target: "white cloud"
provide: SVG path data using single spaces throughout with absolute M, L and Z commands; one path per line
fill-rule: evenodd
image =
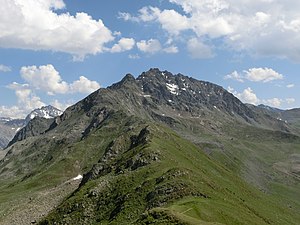
M 7 106 L 0 106 L 0 114 L 2 117 L 19 118 L 25 118 L 25 117 L 28 113 L 27 114 L 25 113 L 23 108 L 16 106 L 9 107 Z
M 241 100 L 242 102 L 256 105 L 261 104 L 263 104 L 278 108 L 282 106 L 282 104 L 288 104 L 288 105 L 292 104 L 296 101 L 294 98 L 290 98 L 282 99 L 275 97 L 276 98 L 266 99 L 261 99 L 257 97 L 257 96 L 251 88 L 249 87 L 245 89 L 240 93 L 239 93 L 229 86 L 227 89 L 227 90 Z
M 276 98 L 271 98 L 273 99 L 262 100 L 262 103 L 270 106 L 278 108 L 282 105 L 283 101 L 282 99 Z
M 251 68 L 243 71 L 243 74 L 241 74 L 236 71 L 232 72 L 232 73 L 225 76 L 224 75 L 224 79 L 231 79 L 236 80 L 240 82 L 244 82 L 245 79 L 250 81 L 257 82 L 261 82 L 265 83 L 270 82 L 276 80 L 281 80 L 284 78 L 283 75 L 277 72 L 270 68 Z
M 236 71 L 232 72 L 232 73 L 225 76 L 224 78 L 225 80 L 230 79 L 236 80 L 240 82 L 244 82 L 244 80 L 243 76 L 242 76 Z
M 289 105 L 293 104 L 296 100 L 293 98 L 279 99 L 281 98 L 271 98 L 273 99 L 261 100 L 262 105 L 263 104 L 265 104 L 273 107 L 280 108 L 283 104 L 287 104 Z
M 25 84 L 19 84 L 15 82 L 7 86 L 11 89 L 14 90 L 18 100 L 18 105 L 23 107 L 25 111 L 26 110 L 30 110 L 41 107 L 41 106 L 45 105 L 38 96 L 35 95 L 29 87 L 29 85 Z
M 241 100 L 242 102 L 256 105 L 260 103 L 260 100 L 251 88 L 249 87 L 243 90 L 243 92 L 239 93 L 238 92 L 234 90 L 235 89 L 229 86 L 227 90 Z
M 275 80 L 279 80 L 283 79 L 283 75 L 281 74 L 280 74 L 272 69 L 268 68 L 252 68 L 247 71 L 243 71 L 245 72 L 245 78 L 251 81 L 258 82 L 265 82 L 263 83 L 269 82 Z
M 113 46 L 110 51 L 113 53 L 123 52 L 126 51 L 130 50 L 134 47 L 135 43 L 135 40 L 132 38 L 121 38 L 118 43 Z
M 174 54 L 178 53 L 178 47 L 174 45 L 168 45 L 171 44 L 167 42 L 167 43 L 165 44 L 170 46 L 163 47 L 158 39 L 150 39 L 148 40 L 142 40 L 136 44 L 138 49 L 143 52 L 146 53 L 153 54 L 157 53 L 162 52 L 169 54 Z M 135 58 L 134 55 L 132 55 L 128 56 L 132 59 Z
M 28 84 L 19 84 L 15 82 L 7 86 L 9 88 L 15 91 L 15 94 L 17 98 L 17 105 L 9 107 L 7 106 L 0 106 L 0 115 L 5 117 L 18 118 L 25 118 L 26 115 L 31 111 L 36 108 L 39 108 L 45 105 L 45 103 L 41 101 L 41 100 L 30 88 Z
M 183 12 L 176 11 L 172 9 L 161 10 L 154 7 L 145 7 L 139 10 L 137 16 L 133 16 L 128 13 L 122 13 L 120 17 L 127 21 L 144 22 L 155 22 L 159 24 L 163 30 L 167 31 L 172 36 L 177 36 L 187 31 L 190 32 L 199 39 L 204 39 L 217 40 L 218 46 L 224 48 L 238 52 L 244 51 L 254 56 L 268 56 L 282 58 L 286 58 L 300 62 L 300 47 L 298 43 L 300 42 L 300 20 L 299 16 L 300 2 L 293 0 L 282 1 L 274 0 L 247 0 L 243 1 L 231 0 L 205 0 L 201 1 L 189 0 L 170 0 L 168 1 L 181 7 Z
M 69 85 L 64 81 L 62 81 L 62 79 L 59 73 L 53 66 L 53 65 L 48 64 L 50 65 L 45 65 L 38 67 L 36 66 L 22 67 L 20 71 L 21 77 L 33 87 L 33 88 L 45 91 L 50 95 L 59 94 L 64 94 L 68 92 L 69 90 Z
M 100 88 L 100 86 L 96 81 L 92 81 L 81 75 L 79 79 L 69 84 L 69 83 L 63 81 L 59 73 L 53 66 L 52 64 L 46 65 L 37 67 L 37 66 L 22 67 L 20 71 L 21 77 L 28 83 L 24 84 L 21 84 L 14 82 L 7 86 L 10 89 L 14 91 L 17 98 L 17 104 L 14 106 L 0 106 L 0 115 L 15 118 L 24 118 L 28 113 L 34 109 L 39 108 L 46 105 L 36 93 L 37 92 L 44 92 L 49 95 L 62 94 L 66 94 L 77 93 L 88 94 Z M 62 103 L 57 100 L 53 100 L 50 104 L 58 108 L 63 110 L 67 107 L 74 103 L 69 101 Z
M 72 92 L 77 93 L 81 93 L 88 94 L 93 92 L 100 88 L 100 85 L 95 81 L 91 81 L 85 77 L 84 76 L 80 76 L 80 79 L 76 81 L 73 82 L 70 86 L 71 93 Z
M 1 0 L 0 17 L 0 47 L 7 48 L 16 48 L 36 50 L 49 50 L 70 53 L 77 59 L 82 59 L 89 54 L 95 54 L 103 52 L 105 44 L 114 40 L 112 33 L 103 23 L 102 20 L 95 20 L 89 15 L 83 12 L 73 15 L 66 13 L 59 14 L 54 10 L 63 9 L 65 5 L 63 0 Z
M 295 102 L 296 100 L 293 98 L 286 98 L 285 100 L 287 104 L 291 104 Z
M 189 20 L 186 16 L 182 15 L 174 10 L 165 10 L 161 11 L 158 7 L 152 7 L 148 6 L 150 7 L 144 7 L 139 10 L 139 14 L 135 17 L 128 13 L 119 13 L 119 18 L 121 18 L 125 20 L 125 21 L 142 22 L 147 22 L 154 21 L 160 23 L 163 29 L 165 29 L 169 34 L 173 35 L 177 35 L 182 31 L 186 30 L 190 28 Z
M 193 39 L 188 40 L 187 45 L 188 52 L 189 52 L 192 58 L 200 59 L 211 58 L 215 55 L 213 53 L 210 46 L 206 45 L 199 40 L 195 39 L 197 38 L 191 38 Z
M 260 101 L 259 99 L 250 87 L 249 87 L 246 89 L 241 93 L 237 93 L 235 94 L 242 102 L 247 103 L 253 104 L 255 105 L 259 103 Z
M 163 51 L 167 53 L 172 54 L 178 53 L 178 47 L 176 46 L 170 46 L 163 49 Z
M 137 44 L 138 49 L 143 52 L 153 54 L 158 52 L 161 51 L 162 47 L 159 41 L 160 40 L 154 39 L 150 39 L 148 40 L 142 40 L 139 42 Z
M 119 12 L 118 14 L 118 18 L 121 19 L 125 20 L 126 21 L 138 22 L 140 21 L 139 18 L 133 16 L 129 13 L 123 12 Z
M 58 109 L 62 110 L 63 111 L 67 108 L 73 104 L 75 103 L 73 102 L 63 103 L 59 102 L 57 99 L 53 101 L 49 104 L 51 105 Z
M 50 65 L 34 66 L 22 67 L 20 71 L 21 77 L 28 83 L 31 88 L 45 92 L 49 95 L 75 93 L 81 93 L 88 94 L 98 89 L 101 86 L 95 81 L 91 81 L 82 75 L 79 80 L 75 81 L 71 84 L 66 83 L 68 82 L 63 81 L 58 71 L 54 67 L 53 65 L 49 64 Z
M 0 65 L 0 72 L 10 72 L 11 70 L 11 68 L 5 65 L 1 64 Z
M 295 86 L 295 84 L 289 84 L 285 87 L 290 88 L 294 88 Z

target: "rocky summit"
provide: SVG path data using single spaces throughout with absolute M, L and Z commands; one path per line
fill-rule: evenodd
M 136 77 L 128 73 L 121 81 L 106 88 L 101 88 L 54 118 L 35 118 L 17 133 L 0 162 L 0 224 L 174 224 L 274 224 L 283 225 L 297 224 L 300 220 L 300 193 L 299 189 L 300 173 L 300 142 L 299 109 L 283 111 L 261 106 L 246 105 L 222 87 L 205 81 L 199 81 L 181 74 L 174 74 L 154 68 Z

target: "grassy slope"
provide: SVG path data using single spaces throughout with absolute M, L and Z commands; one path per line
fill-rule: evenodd
M 126 132 L 129 126 L 139 127 L 139 125 L 133 117 L 125 117 L 121 114 L 117 113 L 111 115 L 111 117 L 105 121 L 100 129 L 79 142 L 73 143 L 61 143 L 57 144 L 55 140 L 51 142 L 52 136 L 47 140 L 35 142 L 35 138 L 23 141 L 17 144 L 19 148 L 23 148 L 23 152 L 14 155 L 7 166 L 5 162 L 1 168 L 1 174 L 2 178 L 0 184 L 0 224 L 11 223 L 17 212 L 26 209 L 28 204 L 28 200 L 37 198 L 52 189 L 60 186 L 79 174 L 85 173 L 103 156 L 105 149 L 111 141 L 120 135 Z M 47 199 L 46 197 L 37 204 L 47 204 Z M 6 172 L 14 171 L 13 176 L 6 176 Z M 40 143 L 40 147 L 36 148 L 36 143 Z M 60 198 L 66 196 L 53 196 Z M 16 169 L 22 167 L 23 165 L 24 169 Z M 6 167 L 10 167 L 9 171 Z
M 152 224 L 297 224 L 300 218 L 292 209 L 280 206 L 279 199 L 272 195 L 264 194 L 243 181 L 225 167 L 211 159 L 192 143 L 183 139 L 169 129 L 155 125 L 151 125 L 151 139 L 146 145 L 137 147 L 119 156 L 118 161 L 120 165 L 125 165 L 128 160 L 137 155 L 158 154 L 159 161 L 154 161 L 149 165 L 133 170 L 122 168 L 122 173 L 115 170 L 110 173 L 89 182 L 60 205 L 60 207 L 51 213 L 41 224 L 52 224 L 56 221 L 60 224 Z
M 156 223 L 167 224 L 219 224 L 297 224 L 300 218 L 296 213 L 300 210 L 299 201 L 299 184 L 290 176 L 272 168 L 275 162 L 286 161 L 290 155 L 299 152 L 300 141 L 292 136 L 282 136 L 276 132 L 250 127 L 235 125 L 214 127 L 208 131 L 206 126 L 199 128 L 199 121 L 193 121 L 189 124 L 181 121 L 186 127 L 185 133 L 192 132 L 191 137 L 200 141 L 196 146 L 190 142 L 181 138 L 169 129 L 156 125 L 151 125 L 151 141 L 145 146 L 141 146 L 120 155 L 118 163 L 124 167 L 121 171 L 113 172 L 88 183 L 84 187 L 69 198 L 55 211 L 46 218 L 50 225 L 54 220 L 67 221 L 71 224 L 86 220 L 86 224 L 96 223 L 101 224 L 127 224 L 131 223 L 142 224 Z M 30 171 L 31 176 L 27 177 L 24 171 L 12 179 L 3 179 L 0 185 L 0 222 L 14 215 L 15 211 L 26 207 L 28 203 L 28 198 L 35 198 L 39 193 L 61 184 L 80 173 L 86 173 L 104 154 L 105 150 L 112 140 L 124 140 L 124 147 L 131 135 L 136 134 L 146 125 L 138 119 L 118 113 L 111 116 L 108 120 L 84 139 L 75 144 L 69 143 L 51 144 L 48 152 L 41 162 L 30 161 L 34 166 L 34 171 Z M 159 154 L 159 161 L 155 161 L 148 165 L 132 171 L 124 166 L 130 158 L 138 157 L 140 154 Z M 23 161 L 15 161 L 15 166 L 23 164 L 30 159 L 31 154 L 35 154 L 34 141 L 30 139 L 24 142 L 25 149 L 23 154 L 29 157 Z M 266 194 L 256 189 L 238 178 L 239 175 L 263 190 L 267 190 Z M 45 203 L 46 198 L 39 203 Z M 62 197 L 71 192 L 66 192 Z M 42 145 L 37 149 L 43 149 Z

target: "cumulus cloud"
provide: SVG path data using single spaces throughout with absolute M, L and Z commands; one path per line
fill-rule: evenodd
M 283 100 L 278 98 L 271 98 L 273 99 L 262 100 L 262 103 L 270 106 L 278 108 L 279 107 L 280 107 L 283 102 Z
M 197 38 L 193 38 L 189 40 L 188 39 L 187 46 L 188 52 L 189 52 L 192 58 L 200 59 L 211 58 L 214 56 L 213 52 L 210 46 L 207 45 L 203 43 L 199 40 L 195 39 Z
M 263 104 L 264 104 L 274 107 L 279 108 L 284 104 L 290 105 L 293 104 L 296 100 L 293 98 L 279 99 L 281 98 L 271 98 L 273 99 L 261 100 L 262 105 Z
M 135 40 L 132 38 L 121 38 L 118 43 L 113 46 L 110 51 L 113 53 L 117 53 L 127 51 L 132 49 L 135 45 Z
M 160 40 L 154 39 L 151 39 L 147 40 L 142 40 L 139 42 L 137 44 L 138 49 L 143 52 L 153 54 L 158 52 L 161 51 L 162 47 L 160 42 L 158 41 Z
M 50 105 L 54 106 L 54 107 L 63 111 L 67 108 L 73 104 L 74 104 L 74 102 L 68 101 L 67 103 L 63 103 L 56 99 L 50 103 Z
M 0 17 L 0 47 L 7 48 L 17 48 L 35 50 L 49 50 L 70 53 L 77 59 L 82 59 L 89 54 L 95 54 L 103 52 L 105 44 L 114 40 L 112 33 L 103 23 L 102 20 L 95 20 L 89 15 L 83 12 L 77 13 L 73 16 L 68 13 L 57 14 L 55 10 L 64 9 L 65 5 L 64 0 L 1 0 Z
M 126 21 L 138 22 L 141 20 L 138 18 L 133 16 L 129 13 L 123 12 L 119 12 L 118 14 L 118 18 L 121 19 L 125 20 Z
M 251 68 L 248 70 L 244 70 L 242 74 L 241 74 L 236 71 L 232 72 L 232 73 L 225 76 L 224 79 L 231 79 L 236 80 L 240 82 L 244 82 L 245 79 L 250 81 L 257 82 L 261 82 L 265 83 L 270 82 L 276 80 L 281 80 L 284 78 L 283 75 L 277 72 L 270 68 Z
M 73 82 L 70 86 L 70 91 L 74 93 L 83 93 L 88 94 L 100 88 L 100 85 L 95 81 L 91 81 L 85 77 L 84 76 L 80 76 L 80 79 L 76 81 Z
M 235 94 L 242 102 L 247 103 L 253 104 L 255 105 L 259 103 L 260 101 L 259 99 L 250 87 L 246 88 L 242 93 L 237 93 Z
M 234 90 L 234 88 L 230 87 L 229 86 L 227 90 L 241 100 L 242 102 L 252 104 L 254 105 L 263 104 L 278 108 L 282 106 L 284 104 L 289 104 L 287 105 L 293 104 L 296 100 L 293 98 L 289 98 L 283 99 L 275 97 L 276 98 L 266 99 L 262 99 L 258 98 L 255 92 L 249 87 L 245 89 L 240 93 Z
M 182 8 L 182 12 L 171 9 L 161 10 L 155 7 L 142 7 L 136 16 L 126 13 L 120 13 L 120 17 L 127 21 L 144 22 L 155 22 L 159 24 L 162 29 L 166 31 L 172 36 L 177 36 L 187 31 L 191 33 L 197 38 L 201 39 L 206 38 L 213 40 L 217 40 L 219 47 L 227 46 L 228 50 L 241 51 L 245 51 L 254 56 L 274 56 L 280 58 L 286 58 L 300 62 L 300 48 L 299 44 L 300 38 L 300 21 L 299 17 L 300 3 L 296 1 L 258 0 L 247 1 L 227 0 L 205 0 L 201 1 L 189 0 L 170 0 L 168 1 Z
M 11 70 L 11 68 L 5 65 L 1 64 L 0 65 L 0 72 L 10 72 Z
M 68 82 L 63 81 L 58 71 L 54 67 L 53 65 L 49 64 L 50 65 L 34 66 L 22 67 L 20 71 L 21 76 L 29 85 L 32 88 L 46 92 L 49 95 L 61 94 L 76 93 L 74 92 L 87 94 L 96 90 L 101 86 L 95 81 L 91 81 L 82 75 L 79 80 L 75 81 L 71 84 L 66 83 Z
M 0 106 L 0 115 L 15 118 L 23 118 L 31 111 L 36 108 L 39 108 L 45 105 L 45 104 L 30 88 L 28 84 L 20 84 L 15 82 L 7 86 L 10 89 L 15 91 L 15 94 L 17 98 L 17 105 L 10 107 L 4 106 Z
M 6 106 L 0 106 L 0 114 L 2 117 L 17 118 L 26 118 L 24 117 L 28 114 L 24 113 L 24 112 L 23 108 L 16 106 L 10 106 L 12 107 Z
M 224 78 L 225 80 L 229 79 L 232 79 L 240 82 L 244 82 L 244 77 L 241 75 L 236 71 L 232 72 L 232 73 L 225 76 Z
M 152 7 L 148 6 L 150 7 L 144 7 L 140 9 L 138 15 L 136 16 L 132 16 L 131 14 L 127 13 L 119 13 L 119 17 L 125 20 L 125 21 L 142 22 L 147 22 L 154 21 L 160 23 L 163 29 L 167 31 L 168 33 L 172 35 L 176 35 L 180 34 L 180 32 L 190 28 L 190 23 L 188 19 L 185 15 L 182 15 L 174 10 L 165 10 L 161 11 L 158 7 Z
M 256 82 L 265 82 L 263 83 L 269 82 L 275 80 L 279 80 L 283 79 L 283 75 L 281 74 L 280 74 L 272 69 L 268 68 L 252 68 L 247 71 L 245 71 L 244 70 L 246 79 Z
M 179 51 L 177 46 L 173 45 L 170 45 L 173 43 L 169 42 L 165 43 L 163 47 L 159 40 L 155 39 L 150 39 L 148 40 L 142 40 L 136 43 L 138 49 L 142 52 L 150 54 L 157 54 L 155 53 L 163 52 L 169 54 L 175 54 Z M 138 55 L 130 55 L 129 58 L 133 59 L 137 59 L 133 56 L 137 56 Z M 139 56 L 138 57 L 139 59 Z
M 64 81 L 62 81 L 62 79 L 59 73 L 53 66 L 54 65 L 48 65 L 38 66 L 40 67 L 34 66 L 22 67 L 20 71 L 21 77 L 27 82 L 34 88 L 40 90 L 46 91 L 49 95 L 60 94 L 64 94 L 68 92 L 69 90 L 69 85 Z
M 6 87 L 14 91 L 17 98 L 17 104 L 14 106 L 0 106 L 0 115 L 15 118 L 21 118 L 25 117 L 28 113 L 34 109 L 39 108 L 46 105 L 42 100 L 36 93 L 46 93 L 50 95 L 79 93 L 84 94 L 89 94 L 94 91 L 100 88 L 100 86 L 96 81 L 92 81 L 87 78 L 83 76 L 80 76 L 79 79 L 71 83 L 63 81 L 58 71 L 54 67 L 52 64 L 40 66 L 39 67 L 35 66 L 21 67 L 20 74 L 26 83 L 21 84 L 13 82 Z M 58 108 L 63 110 L 67 107 L 74 103 L 69 101 L 65 102 L 60 102 L 56 99 L 51 102 L 50 104 Z

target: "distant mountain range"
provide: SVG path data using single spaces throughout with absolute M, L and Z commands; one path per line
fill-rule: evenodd
M 154 68 L 137 77 L 127 74 L 121 81 L 106 88 L 101 88 L 69 108 L 61 115 L 51 119 L 36 117 L 18 132 L 0 157 L 0 194 L 0 220 L 0 224 L 138 224 L 242 224 L 265 225 L 270 224 L 283 225 L 298 224 L 300 220 L 300 109 L 280 110 L 263 105 L 257 106 L 245 104 L 222 87 L 205 81 L 200 81 L 181 74 L 174 74 Z
M 27 115 L 25 119 L 14 119 L 10 118 L 0 117 L 0 149 L 5 148 L 8 144 L 13 138 L 16 133 L 22 128 L 28 124 L 30 120 L 34 119 L 36 117 L 46 118 L 47 119 L 54 118 L 62 114 L 62 111 L 54 107 L 49 105 L 50 106 L 45 106 L 34 110 L 30 113 Z

